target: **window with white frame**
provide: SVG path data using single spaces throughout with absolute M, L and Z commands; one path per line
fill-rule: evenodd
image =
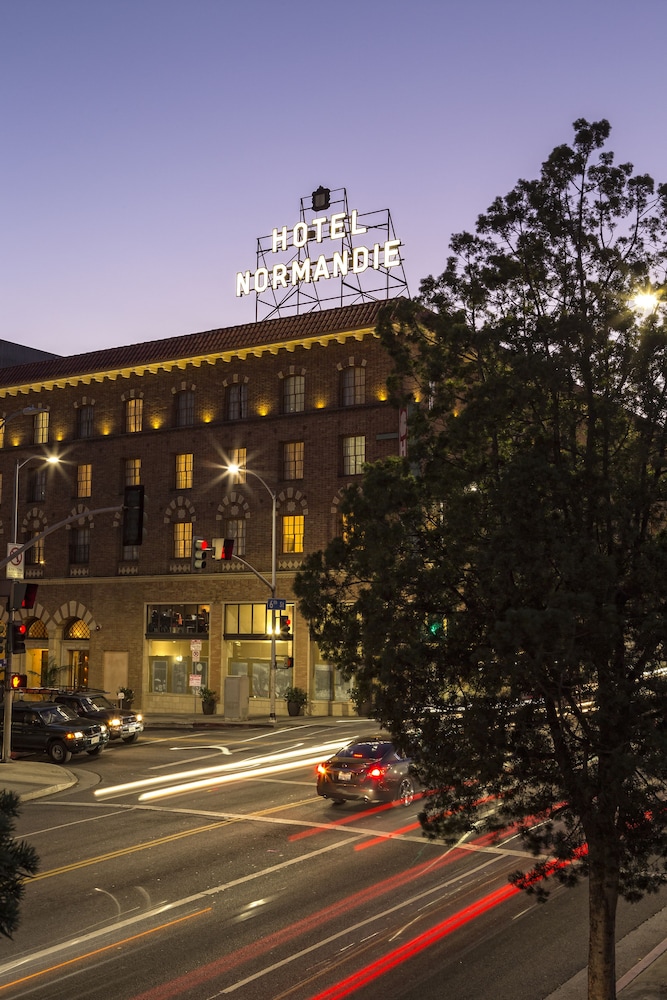
M 343 406 L 359 405 L 365 403 L 365 368 L 361 366 L 352 366 L 343 370 L 341 374 L 341 402 Z
M 94 407 L 90 404 L 82 404 L 77 411 L 77 434 L 78 438 L 83 439 L 93 436 L 94 424 Z
M 233 551 L 235 555 L 244 556 L 246 551 L 246 520 L 243 518 L 231 518 L 226 520 L 225 525 L 225 538 L 234 539 L 234 547 Z
M 77 465 L 77 483 L 76 494 L 77 498 L 90 498 L 92 491 L 92 464 Z
M 140 397 L 132 397 L 126 400 L 125 409 L 125 429 L 127 433 L 137 433 L 142 431 L 143 423 L 143 399 Z
M 342 470 L 344 475 L 360 475 L 363 471 L 363 466 L 366 460 L 365 455 L 365 436 L 359 435 L 354 436 L 347 436 L 342 439 Z
M 304 442 L 286 442 L 283 446 L 283 479 L 288 480 L 298 480 L 303 479 L 304 473 Z
M 33 416 L 33 444 L 44 444 L 48 443 L 49 435 L 49 412 L 46 410 L 40 410 Z
M 193 453 L 183 453 L 175 455 L 175 486 L 177 490 L 187 489 L 191 489 L 193 485 Z
M 190 559 L 192 555 L 193 525 L 191 522 L 179 522 L 173 523 L 173 557 L 179 559 Z
M 228 420 L 238 420 L 247 418 L 247 385 L 244 383 L 233 383 L 227 387 L 226 396 L 226 416 Z
M 302 412 L 305 407 L 305 377 L 302 375 L 291 375 L 283 379 L 283 413 Z
M 131 458 L 125 460 L 124 469 L 124 486 L 130 486 L 141 485 L 141 458 Z
M 72 529 L 71 533 L 69 549 L 69 561 L 73 564 L 86 564 L 89 562 L 90 546 L 90 529 L 86 527 Z
M 282 517 L 282 551 L 285 553 L 300 553 L 304 551 L 304 515 L 287 515 Z
M 175 425 L 178 427 L 184 427 L 193 425 L 195 416 L 195 392 L 191 389 L 186 389 L 176 393 L 175 398 Z

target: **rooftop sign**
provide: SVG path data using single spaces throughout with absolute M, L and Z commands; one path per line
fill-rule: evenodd
M 334 191 L 321 187 L 307 200 L 301 199 L 301 218 L 293 225 L 274 228 L 269 236 L 258 239 L 256 270 L 239 271 L 236 275 L 236 297 L 257 293 L 257 302 L 269 307 L 271 316 L 286 311 L 298 312 L 300 305 L 309 310 L 332 298 L 360 300 L 386 298 L 393 294 L 407 293 L 400 252 L 401 241 L 395 237 L 388 212 L 361 213 L 356 209 L 348 210 L 345 188 Z M 332 288 L 322 295 L 315 285 L 337 278 L 339 292 Z M 341 205 L 341 210 L 323 214 L 327 209 Z M 374 275 L 374 280 L 368 280 L 368 275 Z

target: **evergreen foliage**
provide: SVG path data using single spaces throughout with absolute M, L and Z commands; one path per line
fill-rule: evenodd
M 377 717 L 401 743 L 415 745 L 420 776 L 434 793 L 424 798 L 421 819 L 427 835 L 453 841 L 466 831 L 517 825 L 536 862 L 513 877 L 520 887 L 543 895 L 548 876 L 569 884 L 588 876 L 590 901 L 589 999 L 610 1000 L 615 996 L 614 935 L 618 895 L 634 901 L 667 881 L 667 812 L 663 801 L 667 769 L 667 530 L 667 395 L 667 336 L 661 306 L 639 313 L 632 297 L 662 283 L 667 253 L 667 190 L 605 150 L 610 124 L 575 121 L 573 143 L 555 148 L 535 181 L 522 181 L 478 218 L 475 232 L 454 236 L 445 272 L 422 282 L 420 303 L 401 301 L 386 309 L 377 329 L 395 364 L 390 384 L 392 402 L 409 408 L 409 455 L 368 466 L 361 485 L 345 495 L 345 534 L 308 559 L 295 585 L 302 612 L 310 620 L 323 654 L 374 695 Z
M 15 825 L 14 821 L 19 814 L 19 797 L 15 793 L 2 790 L 0 794 L 0 934 L 10 939 L 20 923 L 19 905 L 24 893 L 25 879 L 38 871 L 38 859 L 35 849 L 24 841 L 16 841 L 13 835 Z

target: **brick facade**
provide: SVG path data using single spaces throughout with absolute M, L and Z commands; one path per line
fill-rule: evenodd
M 186 681 L 198 667 L 190 646 L 199 617 L 206 620 L 201 657 L 205 662 L 204 682 L 218 692 L 224 713 L 225 678 L 247 670 L 251 678 L 251 713 L 268 711 L 264 679 L 270 644 L 255 624 L 237 642 L 226 618 L 227 606 L 263 604 L 271 594 L 264 583 L 240 563 L 209 560 L 203 572 L 193 572 L 188 552 L 175 552 L 175 533 L 189 531 L 208 540 L 225 535 L 230 519 L 244 521 L 246 561 L 267 579 L 271 576 L 272 497 L 253 476 L 238 484 L 222 471 L 237 449 L 245 449 L 247 468 L 260 475 L 277 496 L 277 595 L 292 602 L 292 579 L 305 553 L 322 548 L 341 527 L 337 508 L 343 488 L 356 479 L 344 469 L 343 438 L 363 440 L 367 462 L 398 453 L 397 414 L 386 402 L 387 359 L 373 330 L 382 302 L 365 304 L 70 357 L 44 360 L 0 370 L 0 415 L 6 420 L 1 458 L 0 536 L 11 542 L 16 467 L 19 463 L 18 538 L 21 542 L 79 512 L 81 518 L 44 538 L 42 555 L 26 560 L 25 577 L 40 582 L 37 606 L 24 616 L 31 626 L 25 665 L 35 686 L 48 666 L 59 668 L 58 684 L 83 683 L 114 692 L 121 684 L 132 688 L 143 711 L 192 711 L 194 694 Z M 307 689 L 314 713 L 348 712 L 346 701 L 332 681 L 328 698 L 326 674 L 304 622 L 293 614 L 293 643 L 277 641 L 281 684 L 286 680 Z M 133 552 L 122 548 L 122 514 L 89 512 L 122 505 L 130 460 L 140 460 L 140 483 L 145 487 L 145 529 L 143 544 Z M 303 552 L 283 551 L 283 516 L 303 517 Z M 284 413 L 284 384 L 297 375 L 303 379 L 303 409 Z M 361 400 L 343 406 L 342 383 L 348 368 L 357 370 L 362 387 Z M 48 444 L 34 445 L 34 416 L 20 412 L 29 407 L 48 410 Z M 289 442 L 298 445 L 290 454 L 303 455 L 300 478 L 285 478 L 284 448 Z M 192 455 L 192 485 L 180 489 L 176 480 L 176 455 Z M 246 415 L 228 420 L 229 393 L 243 385 Z M 191 424 L 175 427 L 180 393 L 195 404 Z M 142 431 L 127 430 L 129 400 L 142 409 Z M 81 407 L 90 407 L 91 429 L 81 436 Z M 85 481 L 90 465 L 90 495 L 78 495 L 77 475 Z M 165 609 L 174 611 L 176 626 L 160 631 Z M 45 466 L 41 457 L 55 452 L 61 463 Z M 282 667 L 293 656 L 293 671 Z

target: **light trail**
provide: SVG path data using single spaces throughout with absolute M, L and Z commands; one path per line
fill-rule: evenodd
M 158 926 L 138 933 L 122 940 L 113 942 L 78 956 L 63 961 L 57 964 L 26 975 L 5 984 L 0 984 L 0 992 L 10 988 L 22 985 L 40 977 L 62 970 L 73 965 L 102 954 L 111 950 L 116 950 L 125 945 L 167 929 L 210 911 L 212 907 L 208 907 L 197 912 L 180 917 Z
M 158 776 L 120 784 L 99 789 L 95 789 L 94 794 L 98 799 L 156 787 L 172 781 L 182 782 L 192 779 L 205 781 L 205 775 L 220 775 L 238 771 L 238 779 L 249 776 L 248 771 L 260 764 L 266 764 L 268 768 L 261 773 L 272 773 L 271 768 L 275 767 L 276 773 L 289 768 L 281 766 L 281 762 L 288 761 L 294 766 L 320 763 L 322 757 L 341 747 L 338 739 L 335 743 L 331 742 L 313 747 L 256 757 L 249 760 L 178 772 L 169 776 Z

